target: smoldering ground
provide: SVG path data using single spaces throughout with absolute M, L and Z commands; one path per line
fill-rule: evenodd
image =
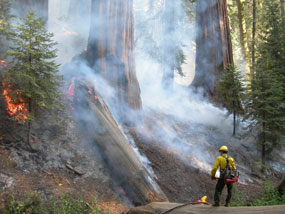
M 194 166 L 199 166 L 203 163 L 202 167 L 205 171 L 209 170 L 217 154 L 216 151 L 220 145 L 226 144 L 235 150 L 241 142 L 232 138 L 231 133 L 232 120 L 227 115 L 226 111 L 221 109 L 217 108 L 201 95 L 204 92 L 198 93 L 193 92 L 187 87 L 183 87 L 174 82 L 172 88 L 164 88 L 161 83 L 163 74 L 163 52 L 173 49 L 177 46 L 181 46 L 190 60 L 194 63 L 195 49 L 195 27 L 193 22 L 189 21 L 183 7 L 182 1 L 173 5 L 175 9 L 179 25 L 168 34 L 161 26 L 165 26 L 165 16 L 170 15 L 166 13 L 162 14 L 164 5 L 163 1 L 158 1 L 150 8 L 150 2 L 139 0 L 134 1 L 135 34 L 136 48 L 135 46 L 136 64 L 136 70 L 138 78 L 140 84 L 143 109 L 137 111 L 124 107 L 138 127 L 142 125 L 142 120 L 134 121 L 133 114 L 139 114 L 147 118 L 149 114 L 161 122 L 155 127 L 152 130 L 159 139 L 159 142 L 169 148 L 175 150 L 178 157 L 182 157 L 187 164 Z M 116 108 L 114 104 L 116 93 L 107 81 L 99 75 L 94 75 L 94 68 L 96 74 L 96 66 L 91 68 L 84 62 L 80 62 L 80 72 L 85 74 L 86 78 L 94 81 L 95 87 L 104 99 L 116 119 Z M 86 47 L 85 45 L 77 46 L 73 43 L 65 39 L 64 46 L 69 48 L 68 54 L 71 56 L 83 51 Z M 83 37 L 85 42 L 89 39 L 100 39 L 94 33 L 94 38 L 88 38 L 88 31 L 75 31 L 75 33 Z M 104 19 L 93 17 L 86 15 L 96 20 L 96 26 L 101 27 L 107 24 Z M 194 73 L 195 65 L 188 65 L 192 70 L 183 70 L 185 74 Z M 106 61 L 111 60 L 113 62 L 116 58 L 101 59 L 98 59 L 94 64 L 97 65 L 102 61 Z M 66 55 L 65 49 L 60 49 L 59 58 Z M 161 125 L 166 127 L 167 131 L 161 129 Z M 88 118 L 88 112 L 82 117 L 83 118 Z M 174 60 L 174 58 L 167 58 L 167 60 Z M 188 160 L 190 155 L 193 160 Z M 144 159 L 143 163 L 149 163 Z M 168 64 L 174 64 L 173 61 Z M 67 34 L 65 37 L 71 36 Z
M 172 7 L 176 14 L 164 13 L 165 1 L 152 1 L 134 0 L 135 36 L 136 45 L 135 49 L 136 63 L 136 71 L 140 85 L 143 108 L 135 111 L 126 107 L 125 111 L 130 112 L 129 115 L 139 114 L 151 120 L 155 120 L 153 130 L 154 136 L 159 137 L 159 142 L 172 150 L 188 164 L 196 166 L 203 162 L 202 168 L 208 172 L 217 154 L 216 151 L 221 144 L 227 144 L 233 151 L 243 143 L 231 137 L 231 119 L 226 117 L 226 111 L 217 108 L 199 93 L 194 93 L 188 88 L 173 83 L 173 87 L 163 87 L 161 83 L 163 75 L 162 71 L 165 64 L 170 67 L 175 64 L 175 57 L 171 56 L 171 51 L 180 46 L 194 65 L 195 48 L 195 30 L 194 23 L 189 21 L 185 12 L 182 1 L 167 1 L 173 3 Z M 75 56 L 85 51 L 88 40 L 100 40 L 99 36 L 95 33 L 93 38 L 89 38 L 90 19 L 99 29 L 112 22 L 112 17 L 107 21 L 102 17 L 92 16 L 90 11 L 91 1 L 84 4 L 79 0 L 77 4 L 81 9 L 71 9 L 74 3 L 70 0 L 63 1 L 53 0 L 49 2 L 49 18 L 48 22 L 49 30 L 55 32 L 55 38 L 59 43 L 58 61 L 68 70 L 64 73 L 66 81 L 73 72 L 76 77 L 78 69 L 101 95 L 107 104 L 111 112 L 115 115 L 116 109 L 114 103 L 116 92 L 105 79 L 100 76 L 94 67 L 90 68 L 84 60 L 79 59 L 77 70 L 68 67 L 67 63 Z M 167 32 L 168 27 L 165 20 L 170 20 L 169 15 L 175 16 L 176 27 Z M 82 110 L 79 116 L 82 120 L 90 121 L 89 112 Z M 97 59 L 94 64 L 100 64 L 100 60 L 115 62 L 116 58 Z M 195 65 L 189 66 L 191 70 L 183 70 L 184 74 L 194 73 Z M 142 120 L 133 121 L 138 126 L 142 126 Z M 95 121 L 94 128 L 98 127 Z M 136 116 L 129 119 L 135 120 Z M 188 160 L 190 155 L 193 160 Z M 148 164 L 148 160 L 143 162 Z

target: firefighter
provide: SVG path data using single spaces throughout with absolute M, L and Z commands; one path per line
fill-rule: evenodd
M 219 158 L 218 156 L 215 163 L 213 167 L 211 172 L 211 176 L 212 180 L 216 179 L 215 176 L 217 169 L 220 168 L 220 177 L 217 182 L 214 197 L 214 202 L 213 206 L 219 206 L 220 202 L 220 197 L 223 189 L 225 185 L 225 180 L 223 174 L 227 165 L 227 160 L 228 158 L 228 163 L 230 168 L 234 170 L 236 170 L 236 166 L 235 165 L 234 160 L 232 157 L 228 157 L 227 152 L 228 154 L 228 150 L 227 146 L 222 146 L 219 150 L 220 154 Z M 227 190 L 228 192 L 226 200 L 225 206 L 228 207 L 232 196 L 232 192 L 233 184 L 227 184 Z

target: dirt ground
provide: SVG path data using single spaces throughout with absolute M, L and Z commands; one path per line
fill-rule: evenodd
M 0 142 L 0 175 L 5 175 L 7 182 L 0 185 L 3 190 L 0 193 L 0 209 L 4 207 L 8 200 L 12 192 L 18 199 L 25 199 L 28 193 L 34 192 L 42 194 L 47 197 L 51 195 L 61 195 L 65 193 L 70 193 L 76 195 L 83 194 L 86 199 L 91 201 L 96 194 L 99 205 L 105 210 L 109 210 L 109 214 L 121 214 L 127 210 L 123 201 L 118 197 L 110 183 L 104 182 L 98 178 L 83 178 L 67 168 L 61 168 L 38 171 L 39 172 L 29 172 L 17 165 L 14 161 L 9 159 L 9 150 L 2 148 Z M 212 203 L 216 181 L 211 180 L 208 174 L 192 167 L 187 166 L 168 150 L 156 143 L 145 142 L 145 139 L 141 138 L 138 133 L 131 132 L 141 152 L 146 155 L 152 164 L 152 169 L 157 177 L 157 181 L 163 191 L 171 202 L 183 203 L 196 201 L 205 195 L 208 196 L 208 202 Z M 260 184 L 254 184 L 248 185 L 236 184 L 235 187 L 242 196 L 246 198 L 246 201 L 250 201 L 253 196 L 260 194 L 262 190 Z M 226 190 L 223 191 L 222 200 L 226 198 Z
M 76 196 L 83 195 L 88 201 L 92 201 L 95 195 L 98 199 L 98 203 L 101 208 L 115 214 L 119 214 L 126 210 L 125 206 L 120 202 L 111 189 L 110 184 L 106 183 L 102 183 L 99 179 L 93 178 L 81 178 L 68 169 L 61 170 L 57 169 L 51 169 L 47 171 L 28 173 L 26 173 L 24 169 L 18 168 L 14 161 L 9 160 L 9 151 L 0 147 L 0 174 L 7 176 L 6 183 L 1 183 L 2 190 L 0 193 L 0 210 L 4 208 L 12 194 L 19 200 L 24 200 L 27 198 L 27 194 L 32 193 L 36 193 L 41 194 L 48 198 L 50 195 L 59 196 L 66 193 L 76 195 Z
M 183 203 L 190 202 L 194 202 L 204 196 L 207 196 L 207 201 L 212 203 L 215 189 L 217 181 L 210 178 L 210 174 L 196 168 L 190 167 L 184 163 L 168 149 L 158 144 L 154 141 L 150 142 L 148 141 L 136 131 L 130 129 L 130 132 L 134 138 L 141 152 L 145 154 L 152 164 L 152 169 L 157 177 L 157 181 L 163 191 L 171 202 Z M 234 184 L 233 197 L 234 201 L 236 196 L 242 197 L 244 201 L 250 202 L 255 197 L 262 193 L 262 184 L 255 184 L 245 185 L 237 183 L 238 184 Z M 221 199 L 221 204 L 225 199 L 227 192 L 225 186 Z
M 61 195 L 66 193 L 70 193 L 75 195 L 82 194 L 87 200 L 91 201 L 96 194 L 99 205 L 105 210 L 109 210 L 109 214 L 120 214 L 128 209 L 126 203 L 115 188 L 107 172 L 104 179 L 98 173 L 103 173 L 104 169 L 98 166 L 98 162 L 94 161 L 93 166 L 91 162 L 94 156 L 87 158 L 76 154 L 75 147 L 70 146 L 72 137 L 70 137 L 72 132 L 67 134 L 54 143 L 61 143 L 60 147 L 62 151 L 58 151 L 58 146 L 45 151 L 55 155 L 50 157 L 49 162 L 54 164 L 47 167 L 42 167 L 46 160 L 39 154 L 37 155 L 40 160 L 30 161 L 36 155 L 31 155 L 22 148 L 17 150 L 15 146 L 10 150 L 8 145 L 4 145 L 0 137 L 0 210 L 4 207 L 12 193 L 19 199 L 25 199 L 28 193 L 35 192 L 43 195 L 47 198 L 52 195 Z M 171 150 L 157 143 L 155 139 L 151 138 L 145 139 L 146 133 L 140 133 L 132 129 L 128 129 L 134 139 L 141 153 L 145 154 L 151 163 L 151 166 L 157 178 L 156 180 L 160 187 L 167 197 L 169 201 L 180 203 L 192 202 L 197 200 L 204 196 L 208 196 L 208 202 L 212 202 L 216 181 L 211 180 L 209 174 L 185 164 L 175 156 Z M 248 185 L 236 184 L 236 189 L 249 203 L 255 195 L 260 194 L 262 190 L 260 184 L 252 184 Z M 93 170 L 94 174 L 87 176 L 80 176 L 73 171 L 65 167 L 66 160 L 70 160 L 81 169 Z M 0 136 L 4 136 L 5 130 L 11 131 L 9 135 L 14 136 L 15 129 L 7 121 L 0 124 L 0 128 L 3 132 Z M 23 165 L 18 165 L 16 161 L 10 158 L 11 152 L 15 151 L 26 154 L 20 158 Z M 46 149 L 46 144 L 51 142 L 42 138 L 44 148 L 42 150 Z M 224 189 L 222 200 L 225 198 L 226 192 Z M 24 167 L 26 163 L 29 164 L 29 168 Z M 51 158 L 57 159 L 51 162 Z M 0 122 L 4 119 L 0 117 Z M 6 128 L 8 124 L 10 128 Z M 10 141 L 16 142 L 14 139 Z

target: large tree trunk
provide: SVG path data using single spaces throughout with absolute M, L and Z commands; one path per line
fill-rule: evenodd
M 212 97 L 214 94 L 214 90 L 216 82 L 219 77 L 222 70 L 226 68 L 228 64 L 233 64 L 232 46 L 230 37 L 229 24 L 227 13 L 227 4 L 225 0 L 198 0 L 196 3 L 196 24 L 197 28 L 196 43 L 196 66 L 195 77 L 192 84 L 195 88 L 200 87 L 204 89 L 206 94 Z
M 285 5 L 284 0 L 280 0 L 281 10 L 281 14 L 283 19 L 285 15 Z
M 285 28 L 285 5 L 284 0 L 280 0 L 281 15 L 282 16 L 283 28 L 284 28 L 283 31 Z
M 256 0 L 253 0 L 253 9 L 252 14 L 253 12 L 252 25 L 252 65 L 251 76 L 252 74 L 251 78 L 254 78 L 255 72 L 255 43 L 256 27 Z
M 129 122 L 127 115 L 128 108 L 135 109 L 141 108 L 140 87 L 136 75 L 135 67 L 134 48 L 134 33 L 133 2 L 132 0 L 92 0 L 92 6 L 91 13 L 92 17 L 88 45 L 87 56 L 88 64 L 94 69 L 96 73 L 99 73 L 108 80 L 115 90 L 116 98 L 114 102 L 114 106 L 117 110 L 116 115 L 122 122 Z
M 27 15 L 31 10 L 34 10 L 36 12 L 37 16 L 42 17 L 46 22 L 48 19 L 48 1 L 50 0 L 12 0 L 12 7 L 16 9 L 19 16 L 23 17 Z
M 247 33 L 245 17 L 245 9 L 244 11 L 245 4 L 245 0 L 236 0 L 236 1 L 238 8 L 238 18 L 239 22 L 240 40 L 242 51 L 243 56 L 244 54 L 244 59 L 246 60 L 247 64 L 247 69 L 250 65 L 249 51 L 249 47 L 247 37 Z

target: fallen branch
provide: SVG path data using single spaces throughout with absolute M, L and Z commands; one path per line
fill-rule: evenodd
M 90 210 L 94 210 L 93 209 L 89 203 L 87 202 L 86 201 L 86 205 Z
M 66 168 L 74 172 L 74 174 L 80 175 L 81 176 L 85 174 L 81 172 L 80 172 L 74 168 L 69 164 L 66 164 Z

